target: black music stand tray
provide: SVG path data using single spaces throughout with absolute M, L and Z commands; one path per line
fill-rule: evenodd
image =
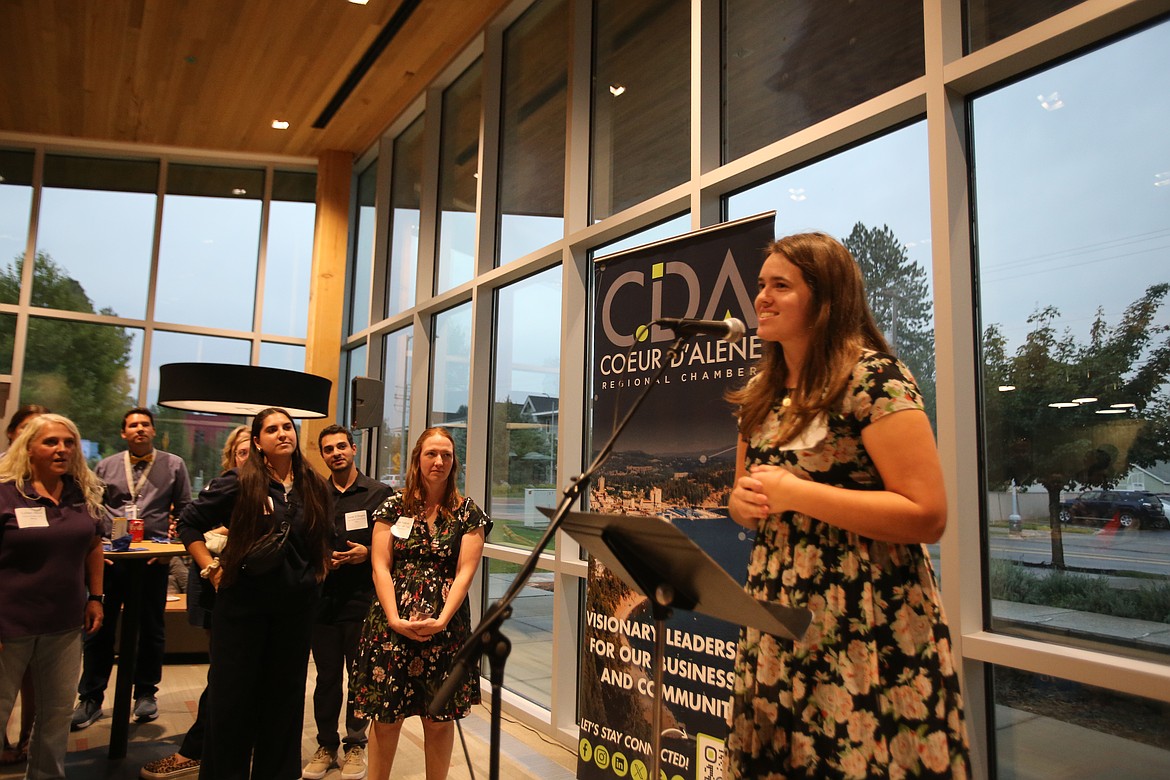
M 569 512 L 560 527 L 626 583 L 649 599 L 655 625 L 655 646 L 653 663 L 655 704 L 652 714 L 652 779 L 661 776 L 662 689 L 665 646 L 664 625 L 674 607 L 691 610 L 788 639 L 800 639 L 811 620 L 811 613 L 805 609 L 778 606 L 753 598 L 715 561 L 669 521 L 656 517 L 580 512 Z

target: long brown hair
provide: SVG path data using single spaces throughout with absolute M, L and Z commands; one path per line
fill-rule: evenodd
M 790 404 L 780 422 L 779 443 L 785 443 L 793 439 L 818 415 L 835 407 L 843 397 L 861 352 L 866 349 L 888 353 L 890 348 L 875 322 L 867 301 L 861 271 L 854 258 L 840 242 L 824 233 L 812 232 L 792 235 L 775 241 L 768 247 L 766 256 L 778 253 L 798 268 L 812 293 L 809 347 Z M 788 385 L 788 373 L 782 345 L 776 342 L 761 343 L 762 356 L 756 365 L 755 376 L 743 386 L 726 394 L 729 401 L 739 406 L 739 432 L 745 439 L 762 423 L 781 393 Z
M 455 443 L 452 434 L 445 427 L 432 427 L 425 430 L 418 438 L 413 448 L 407 469 L 403 491 L 403 508 L 406 513 L 421 514 L 425 507 L 426 499 L 426 491 L 420 475 L 420 460 L 424 442 L 432 436 L 439 435 L 451 441 L 454 453 Z M 463 499 L 457 487 L 457 478 L 460 465 L 457 454 L 454 454 L 452 468 L 449 474 L 440 506 L 450 510 L 455 510 Z
M 273 530 L 273 515 L 265 513 L 271 477 L 265 453 L 254 445 L 246 462 L 238 469 L 239 493 L 232 511 L 228 541 L 221 558 L 226 583 L 230 584 L 238 573 L 243 556 L 258 539 Z M 297 446 L 292 453 L 292 471 L 296 492 L 303 507 L 309 560 L 319 578 L 324 576 L 330 556 L 333 519 L 328 513 L 329 499 L 328 489 L 323 479 L 305 463 L 301 452 L 298 432 Z M 291 416 L 283 409 L 270 407 L 256 414 L 251 425 L 253 441 L 258 437 L 266 419 L 274 414 L 280 414 L 292 421 Z

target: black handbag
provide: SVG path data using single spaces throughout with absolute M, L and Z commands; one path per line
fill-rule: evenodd
M 290 530 L 289 522 L 282 522 L 280 527 L 266 534 L 255 542 L 245 554 L 242 560 L 240 570 L 248 575 L 260 576 L 272 572 L 285 560 Z

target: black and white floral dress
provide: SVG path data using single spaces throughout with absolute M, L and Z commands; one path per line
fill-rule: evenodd
M 358 716 L 388 723 L 416 715 L 442 721 L 465 717 L 472 706 L 480 701 L 478 664 L 468 670 L 466 678 L 440 715 L 433 718 L 426 712 L 435 694 L 444 681 L 454 656 L 471 632 L 470 606 L 466 597 L 445 630 L 424 641 L 414 641 L 392 630 L 379 600 L 375 598 L 365 621 L 350 682 L 349 697 Z M 421 518 L 411 524 L 405 539 L 393 533 L 392 570 L 398 614 L 405 619 L 422 614 L 436 617 L 441 613 L 454 579 L 462 536 L 478 528 L 490 529 L 490 520 L 470 498 L 465 498 L 454 512 L 445 509 L 438 515 L 434 537 Z M 403 516 L 402 495 L 394 494 L 375 511 L 373 520 L 394 526 Z
M 877 541 L 800 514 L 786 511 L 761 521 L 749 560 L 746 590 L 759 599 L 811 609 L 813 619 L 804 637 L 795 643 L 750 629 L 741 630 L 730 715 L 726 770 L 728 778 L 915 778 L 968 777 L 969 758 L 959 685 L 952 659 L 950 641 L 930 560 L 924 546 Z M 784 407 L 780 400 L 748 441 L 747 465 L 776 464 L 807 480 L 859 490 L 881 490 L 883 483 L 860 438 L 864 427 L 888 414 L 922 407 L 921 396 L 909 371 L 893 357 L 869 351 L 860 358 L 840 408 L 798 438 L 797 449 L 781 449 L 775 441 Z

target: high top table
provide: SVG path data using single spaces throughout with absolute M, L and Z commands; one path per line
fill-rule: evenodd
M 127 563 L 128 583 L 122 609 L 113 710 L 111 725 L 108 758 L 112 760 L 124 758 L 127 752 L 128 734 L 134 674 L 136 665 L 142 606 L 142 584 L 145 567 L 150 559 L 169 559 L 186 553 L 185 547 L 179 543 L 173 543 L 144 541 L 131 543 L 130 549 L 124 552 L 104 551 L 104 557 L 112 561 L 123 561 Z

